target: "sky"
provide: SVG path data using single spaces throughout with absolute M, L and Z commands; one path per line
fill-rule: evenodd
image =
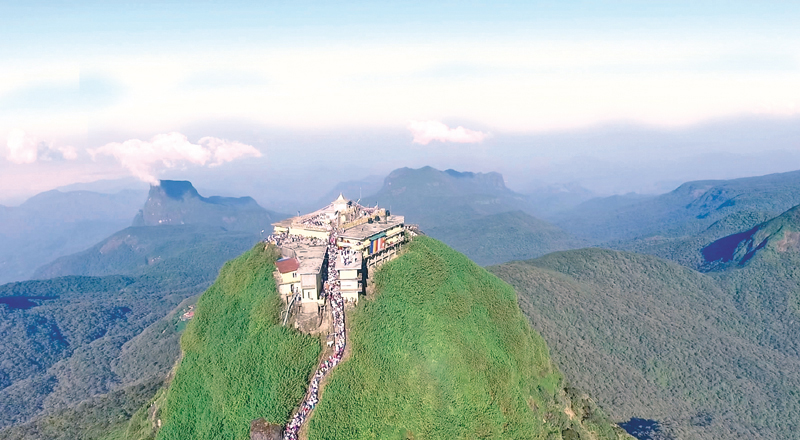
M 5 0 L 0 7 L 0 201 L 12 205 L 36 193 L 76 182 L 133 178 L 145 185 L 163 178 L 189 178 L 220 193 L 245 193 L 268 205 L 326 193 L 336 182 L 386 174 L 396 167 L 429 165 L 466 170 L 503 172 L 509 185 L 521 191 L 545 184 L 576 182 L 600 194 L 667 191 L 684 180 L 734 177 L 800 169 L 800 1 L 635 1 L 417 2 L 43 1 Z

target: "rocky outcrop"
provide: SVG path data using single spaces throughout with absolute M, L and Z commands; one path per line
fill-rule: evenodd
M 282 440 L 283 427 L 280 425 L 268 423 L 264 418 L 259 418 L 251 422 L 250 433 L 250 440 Z

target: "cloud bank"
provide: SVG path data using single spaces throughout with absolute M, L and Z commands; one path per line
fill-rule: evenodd
M 489 136 L 489 133 L 467 129 L 461 126 L 454 128 L 450 128 L 442 122 L 430 120 L 426 121 L 412 121 L 409 122 L 408 128 L 411 132 L 413 136 L 413 143 L 426 145 L 433 141 L 460 143 L 477 143 L 481 142 Z
M 87 150 L 94 160 L 100 155 L 112 156 L 134 176 L 153 185 L 159 185 L 157 174 L 163 169 L 186 165 L 209 166 L 217 166 L 244 157 L 261 157 L 262 153 L 252 146 L 238 142 L 211 137 L 203 137 L 195 144 L 191 143 L 185 135 L 175 132 L 157 135 L 148 141 L 133 139 L 120 143 L 110 143 L 95 149 Z
M 31 164 L 37 162 L 39 159 L 48 161 L 55 160 L 75 160 L 77 157 L 77 152 L 73 146 L 56 146 L 52 144 L 40 141 L 28 135 L 23 130 L 15 129 L 10 131 L 7 137 L 7 146 L 6 159 L 11 162 L 17 164 Z

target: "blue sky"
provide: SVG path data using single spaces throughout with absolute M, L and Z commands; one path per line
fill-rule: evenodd
M 550 133 L 582 132 L 611 124 L 650 128 L 656 133 L 730 120 L 798 117 L 800 104 L 800 2 L 778 1 L 378 2 L 154 2 L 26 2 L 6 0 L 0 6 L 0 139 L 8 139 L 0 156 L 0 189 L 19 196 L 73 182 L 138 175 L 146 180 L 186 169 L 201 169 L 210 176 L 234 170 L 243 158 L 224 154 L 225 165 L 196 162 L 196 157 L 216 157 L 216 150 L 181 160 L 153 149 L 187 148 L 186 155 L 219 143 L 199 144 L 200 137 L 223 138 L 228 153 L 256 131 L 290 133 L 276 141 L 266 134 L 249 141 L 265 166 L 283 162 L 282 154 L 305 142 L 304 132 L 340 133 L 333 138 L 317 140 L 343 153 L 350 147 L 339 138 L 370 138 L 377 156 L 396 157 L 394 148 L 409 152 L 408 163 L 459 156 L 458 148 L 505 152 L 491 161 L 496 168 L 510 167 L 503 157 L 535 157 L 549 163 L 567 160 L 591 147 L 585 139 L 552 151 L 536 140 Z M 698 154 L 755 152 L 754 145 L 730 144 L 699 149 Z M 153 144 L 152 137 L 174 131 L 188 135 L 187 144 Z M 372 167 L 365 164 L 361 172 L 381 172 L 405 164 L 398 160 Z M 590 151 L 599 160 L 615 160 L 612 145 Z M 529 137 L 529 143 L 511 150 L 505 140 Z M 121 146 L 142 148 L 142 163 L 132 163 L 137 155 Z M 230 125 L 251 127 L 248 133 L 231 132 Z

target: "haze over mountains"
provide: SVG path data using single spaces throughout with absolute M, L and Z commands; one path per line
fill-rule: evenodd
M 376 178 L 345 182 L 330 192 L 358 199 L 358 190 L 375 189 L 360 199 L 363 204 L 379 203 L 482 265 L 500 264 L 489 269 L 516 289 L 522 311 L 543 336 L 568 383 L 588 392 L 616 422 L 640 417 L 654 422 L 648 435 L 663 438 L 798 438 L 800 414 L 793 392 L 800 387 L 800 278 L 796 269 L 800 263 L 800 171 L 734 180 L 688 182 L 661 196 L 628 195 L 584 200 L 591 195 L 580 188 L 550 188 L 528 195 L 509 190 L 498 173 L 475 173 L 427 168 L 395 170 L 380 183 Z M 262 208 L 252 198 L 202 197 L 188 181 L 163 181 L 145 197 L 142 193 L 101 194 L 82 191 L 44 193 L 19 207 L 2 209 L 4 234 L 12 236 L 18 231 L 41 235 L 41 247 L 48 250 L 43 229 L 59 238 L 96 223 L 117 228 L 68 255 L 47 254 L 27 274 L 41 280 L 0 285 L 3 341 L 0 375 L 0 409 L 15 438 L 56 438 L 42 429 L 80 414 L 102 424 L 108 408 L 120 408 L 126 420 L 132 416 L 130 402 L 144 402 L 154 393 L 179 354 L 178 338 L 183 327 L 178 317 L 214 279 L 224 262 L 251 248 L 281 215 Z M 13 255 L 36 262 L 39 254 L 20 246 Z M 77 403 L 92 399 L 77 413 Z M 592 245 L 616 249 L 579 249 Z M 40 214 L 43 221 L 25 223 Z
M 37 267 L 55 258 L 85 249 L 129 224 L 146 197 L 145 192 L 127 190 L 112 194 L 103 194 L 86 191 L 63 192 L 54 190 L 36 195 L 17 207 L 0 207 L 0 283 L 28 279 Z
M 451 170 L 439 171 L 429 166 L 415 170 L 407 168 L 395 170 L 387 176 L 381 189 L 376 193 L 361 199 L 366 204 L 377 203 L 405 216 L 407 222 L 417 224 L 428 234 L 447 243 L 468 256 L 478 264 L 489 264 L 518 259 L 530 258 L 558 250 L 580 247 L 583 243 L 556 227 L 531 215 L 537 207 L 530 198 L 512 191 L 506 187 L 502 176 L 498 173 L 476 173 Z

